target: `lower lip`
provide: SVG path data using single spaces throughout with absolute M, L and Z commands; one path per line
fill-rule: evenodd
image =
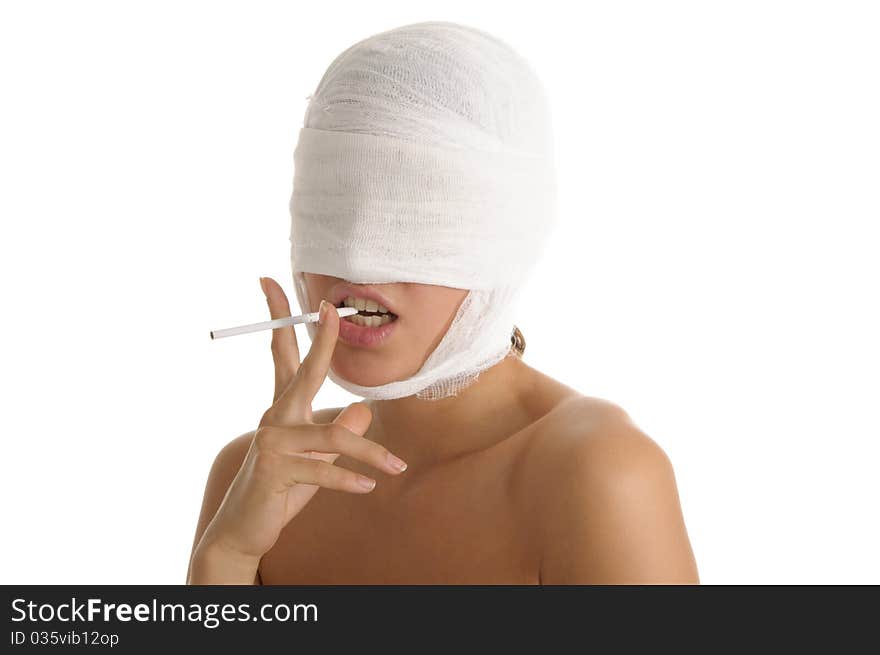
M 358 347 L 375 347 L 381 344 L 384 340 L 388 338 L 395 328 L 398 319 L 377 327 L 370 327 L 360 326 L 344 318 L 340 320 L 339 331 L 339 339 L 347 344 Z

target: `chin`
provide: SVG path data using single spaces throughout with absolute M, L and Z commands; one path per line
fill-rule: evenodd
M 378 386 L 406 378 L 383 364 L 382 357 L 377 357 L 375 353 L 370 353 L 362 351 L 356 352 L 351 348 L 343 354 L 338 346 L 332 361 L 332 370 L 339 376 L 353 384 L 364 386 Z

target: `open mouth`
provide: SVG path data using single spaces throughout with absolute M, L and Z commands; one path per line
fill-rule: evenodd
M 371 299 L 358 298 L 353 296 L 348 296 L 335 306 L 338 308 L 348 307 L 357 308 L 358 313 L 341 319 L 362 327 L 373 328 L 381 327 L 397 320 L 398 316 L 390 311 L 386 307 Z

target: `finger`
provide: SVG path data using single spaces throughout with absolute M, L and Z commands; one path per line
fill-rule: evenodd
M 338 453 L 326 453 L 318 451 L 309 451 L 305 454 L 307 454 L 309 458 L 316 459 L 330 463 L 334 463 L 341 455 Z
M 299 425 L 295 427 L 269 426 L 259 429 L 255 437 L 259 449 L 285 455 L 305 455 L 308 451 L 323 455 L 334 454 L 345 455 L 393 475 L 401 473 L 406 469 L 406 464 L 383 446 L 350 431 L 339 423 Z
M 271 345 L 275 371 L 274 400 L 278 398 L 296 374 L 300 362 L 298 344 L 293 326 L 273 329 Z M 265 277 L 260 279 L 261 285 L 269 307 L 271 320 L 292 316 L 287 297 L 280 285 L 273 278 Z
M 326 462 L 302 458 L 301 456 L 290 456 L 287 463 L 285 485 L 289 487 L 298 484 L 312 484 L 326 488 L 355 493 L 369 493 L 376 486 L 376 480 Z
M 290 385 L 284 390 L 273 408 L 273 413 L 282 422 L 292 421 L 302 416 L 311 416 L 311 403 L 326 378 L 338 337 L 340 320 L 337 309 L 332 303 L 322 300 L 322 305 L 325 309 L 315 337 L 306 356 L 302 361 Z
M 372 412 L 366 402 L 361 401 L 350 405 L 338 413 L 333 422 L 342 425 L 352 432 L 363 437 L 372 421 Z M 328 453 L 314 450 L 309 452 L 309 456 L 331 463 L 335 462 L 341 454 L 337 453 Z

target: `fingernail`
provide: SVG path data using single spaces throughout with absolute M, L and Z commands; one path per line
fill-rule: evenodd
M 326 318 L 326 313 L 329 308 L 329 303 L 322 299 L 322 300 L 319 306 L 319 316 L 318 325 L 323 325 Z
M 357 481 L 362 487 L 366 489 L 371 490 L 375 487 L 376 481 L 365 476 L 358 475 Z
M 391 467 L 401 472 L 406 470 L 407 465 L 404 461 L 397 457 L 389 453 L 387 457 L 387 461 Z
M 259 280 L 261 288 L 265 296 L 268 298 L 268 296 L 264 282 L 265 278 L 261 277 L 260 276 Z

